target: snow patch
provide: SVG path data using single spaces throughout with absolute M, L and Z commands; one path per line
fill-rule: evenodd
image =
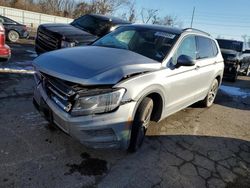
M 245 91 L 240 88 L 236 87 L 228 86 L 221 85 L 220 90 L 228 94 L 228 95 L 235 96 L 243 98 L 246 98 L 250 96 L 250 91 Z
M 17 73 L 30 74 L 34 74 L 35 72 L 32 66 L 20 67 L 14 66 L 16 67 L 0 67 L 0 73 Z

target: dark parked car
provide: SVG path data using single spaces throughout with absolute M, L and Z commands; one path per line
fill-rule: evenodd
M 37 33 L 35 48 L 38 54 L 45 52 L 54 50 L 62 48 L 71 47 L 82 45 L 87 45 L 110 32 L 119 25 L 126 24 L 130 24 L 130 23 L 121 19 L 115 17 L 107 16 L 92 14 L 88 14 L 75 19 L 72 23 L 68 24 L 43 24 L 39 26 Z
M 16 42 L 21 38 L 27 38 L 29 37 L 29 33 L 27 29 L 26 25 L 21 24 L 11 19 L 0 15 L 0 24 L 1 22 L 4 26 L 6 34 L 6 38 L 11 42 Z
M 224 73 L 224 78 L 230 79 L 232 81 L 236 81 L 238 74 L 240 73 L 244 75 L 248 76 L 250 71 L 250 58 L 244 50 L 243 52 L 243 42 L 234 40 L 221 39 L 217 39 L 218 42 L 221 49 L 222 54 L 224 59 L 225 66 Z

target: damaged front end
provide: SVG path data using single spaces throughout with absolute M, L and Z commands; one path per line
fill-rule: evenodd
M 149 72 L 159 70 L 162 64 L 136 53 L 119 49 L 91 46 L 93 47 L 80 47 L 65 49 L 47 53 L 40 56 L 34 60 L 35 74 L 37 85 L 34 92 L 34 100 L 39 111 L 44 113 L 48 120 L 53 124 L 55 124 L 65 132 L 78 140 L 85 145 L 94 148 L 120 148 L 127 149 L 129 143 L 131 127 L 136 106 L 136 101 L 132 99 L 128 92 L 120 83 Z
M 112 88 L 112 85 L 92 86 L 82 86 L 82 85 L 70 82 L 57 78 L 51 76 L 43 73 L 37 72 L 35 76 L 37 83 L 41 83 L 43 87 L 49 98 L 59 106 L 63 110 L 73 116 L 81 116 L 95 114 L 99 114 L 113 111 L 119 107 L 121 101 L 124 94 L 126 90 L 123 88 Z
M 127 103 L 122 102 L 122 98 L 126 91 L 124 88 L 113 88 L 113 85 L 89 86 L 85 86 L 60 79 L 41 72 L 36 72 L 35 77 L 37 85 L 34 94 L 34 103 L 37 108 L 49 122 L 56 125 L 65 132 L 78 140 L 85 145 L 92 148 L 121 148 L 126 149 L 129 143 L 130 126 L 132 113 L 131 109 L 133 109 L 136 103 L 135 101 L 125 102 Z

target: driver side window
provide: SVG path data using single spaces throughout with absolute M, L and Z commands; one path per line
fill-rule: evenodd
M 175 65 L 177 64 L 177 60 L 180 55 L 186 55 L 194 59 L 195 61 L 196 59 L 196 41 L 195 36 L 189 36 L 187 37 L 183 40 L 175 53 L 173 57 L 172 64 Z

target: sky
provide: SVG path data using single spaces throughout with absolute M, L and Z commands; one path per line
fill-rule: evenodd
M 190 27 L 193 9 L 195 7 L 193 26 L 195 28 L 203 30 L 209 33 L 215 37 L 221 36 L 219 37 L 229 39 L 243 40 L 242 35 L 248 35 L 247 39 L 250 39 L 250 0 L 136 0 L 136 6 L 137 10 L 141 10 L 141 8 L 152 9 L 159 9 L 159 16 L 163 17 L 166 15 L 170 15 L 177 16 L 178 20 L 183 23 L 183 28 Z M 141 19 L 138 13 L 138 19 Z

